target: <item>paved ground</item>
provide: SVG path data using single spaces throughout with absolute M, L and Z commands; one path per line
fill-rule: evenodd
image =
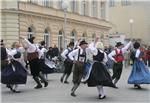
M 127 80 L 131 70 L 131 68 L 127 68 L 123 70 L 123 74 L 118 84 L 119 88 L 120 89 L 107 88 L 107 86 L 105 89 L 104 87 L 107 98 L 103 100 L 99 100 L 98 98 L 97 89 L 95 88 L 90 88 L 86 86 L 88 85 L 83 84 L 79 87 L 76 93 L 77 93 L 77 97 L 71 97 L 70 95 L 70 91 L 72 87 L 72 83 L 68 84 L 61 84 L 59 80 L 62 74 L 60 73 L 49 74 L 49 86 L 46 88 L 38 89 L 40 90 L 33 89 L 35 85 L 35 83 L 30 76 L 29 78 L 28 76 L 28 80 L 26 85 L 22 85 L 21 84 L 20 89 L 22 92 L 17 94 L 11 92 L 4 86 L 6 85 L 1 84 L 1 95 L 2 103 L 100 103 L 98 102 L 107 103 L 150 103 L 150 86 L 148 85 L 142 85 L 143 89 L 142 90 L 134 89 L 132 85 L 127 84 Z M 72 76 L 71 76 L 69 81 L 71 82 L 71 80 Z

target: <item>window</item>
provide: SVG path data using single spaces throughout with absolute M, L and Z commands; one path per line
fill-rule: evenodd
M 58 36 L 58 45 L 59 51 L 62 47 L 63 49 L 63 32 L 64 31 L 60 30 Z
M 82 2 L 81 11 L 81 15 L 84 15 L 85 17 L 86 13 L 86 1 L 84 0 Z
M 75 12 L 73 13 L 77 12 L 77 1 L 73 0 L 71 2 L 71 8 L 72 12 Z
M 49 0 L 45 0 L 43 1 L 44 5 L 44 6 L 49 7 Z
M 86 37 L 87 37 L 86 33 L 83 33 L 82 37 L 83 38 L 81 39 L 86 41 Z
M 126 6 L 131 5 L 131 4 L 130 0 L 121 0 L 121 2 L 122 6 Z
M 100 5 L 101 9 L 100 12 L 101 10 L 101 18 L 104 19 L 105 19 L 106 13 L 106 6 L 105 2 L 100 2 L 101 7 Z
M 32 37 L 33 37 L 34 33 L 33 32 L 32 27 L 28 27 L 28 31 L 27 35 L 28 39 Z
M 93 0 L 92 3 L 92 15 L 93 17 L 97 17 L 97 1 Z
M 115 5 L 115 0 L 109 0 L 109 7 L 114 7 Z
M 92 41 L 94 41 L 96 36 L 95 32 L 93 35 L 92 33 Z
M 76 40 L 76 31 L 74 29 L 71 33 L 70 41 L 75 42 Z
M 44 40 L 47 48 L 48 46 L 49 48 L 49 36 L 50 38 L 49 34 L 50 35 L 47 29 L 45 29 L 44 34 Z
M 39 1 L 33 0 L 27 0 L 27 2 L 32 3 L 37 3 Z
M 59 0 L 59 9 L 63 9 L 62 6 L 63 0 Z

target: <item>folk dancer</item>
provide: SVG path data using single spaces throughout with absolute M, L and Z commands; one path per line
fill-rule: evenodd
M 47 81 L 43 76 L 41 72 L 40 60 L 39 60 L 41 53 L 38 47 L 34 42 L 35 42 L 35 37 L 33 37 L 29 39 L 28 40 L 21 37 L 20 38 L 22 41 L 23 39 L 23 42 L 27 49 L 28 54 L 27 55 L 28 60 L 29 62 L 31 73 L 31 74 L 33 77 L 33 78 L 37 84 L 34 88 L 37 89 L 42 88 L 42 85 L 39 79 L 40 78 L 43 82 L 44 80 L 44 87 L 47 87 L 48 86 L 48 82 Z
M 64 63 L 65 69 L 63 74 L 60 80 L 62 83 L 65 76 L 66 76 L 64 83 L 68 84 L 70 82 L 67 81 L 69 76 L 70 76 L 70 75 L 72 71 L 73 62 L 69 59 L 68 54 L 72 51 L 73 51 L 74 46 L 74 42 L 70 42 L 67 49 L 62 52 L 61 56 L 65 59 Z
M 110 59 L 114 61 L 113 69 L 113 73 L 112 78 L 114 81 L 115 86 L 116 84 L 119 80 L 121 76 L 123 67 L 123 61 L 124 59 L 123 54 L 127 51 L 130 46 L 131 46 L 132 42 L 130 41 L 124 48 L 124 46 L 121 42 L 117 42 L 116 47 L 117 48 L 113 50 L 108 56 Z
M 84 66 L 87 58 L 87 54 L 91 52 L 92 54 L 92 49 L 87 46 L 88 43 L 83 40 L 83 41 L 80 42 L 78 48 L 74 50 L 68 55 L 70 60 L 72 60 L 74 64 L 73 73 L 73 83 L 74 85 L 72 89 L 71 90 L 71 96 L 75 96 L 74 97 L 76 96 L 75 92 L 76 90 L 79 86 L 81 82 L 82 76 L 83 78 Z
M 131 73 L 128 79 L 128 84 L 134 84 L 134 87 L 140 89 L 141 89 L 140 83 L 141 84 L 150 84 L 150 72 L 148 68 L 145 64 L 142 58 L 142 54 L 140 50 L 140 43 L 136 42 L 134 44 L 134 50 L 135 48 L 134 53 L 135 58 L 134 60 Z

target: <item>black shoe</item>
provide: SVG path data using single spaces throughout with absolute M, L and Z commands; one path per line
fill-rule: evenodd
M 37 85 L 37 86 L 33 88 L 38 89 L 42 88 L 42 85 Z
M 61 80 L 60 78 L 61 83 L 63 83 L 63 78 L 61 76 Z
M 76 97 L 75 92 L 74 94 L 72 91 L 71 96 Z
M 119 89 L 118 88 L 115 84 L 114 87 L 115 89 Z
M 137 86 L 138 89 L 142 89 L 140 85 L 135 84 L 134 87 L 136 88 Z
M 99 94 L 99 98 L 101 98 L 101 94 Z
M 14 90 L 12 91 L 15 93 L 20 93 L 22 91 Z
M 106 98 L 105 94 L 103 97 L 99 96 L 99 99 L 105 99 Z
M 64 81 L 65 84 L 69 84 L 69 82 L 68 81 Z
M 47 87 L 48 86 L 48 82 L 45 82 L 44 85 L 44 87 Z
M 13 90 L 12 86 L 8 85 L 5 86 L 10 89 L 12 92 Z

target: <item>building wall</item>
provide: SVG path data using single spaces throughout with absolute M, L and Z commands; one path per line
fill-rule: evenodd
M 47 7 L 43 6 L 43 2 L 39 1 L 35 1 L 34 3 L 23 2 L 26 0 L 21 0 L 18 4 L 14 1 L 12 2 L 14 6 L 14 9 L 13 6 L 10 9 L 9 6 L 5 6 L 10 2 L 4 2 L 5 5 L 2 10 L 3 20 L 2 26 L 3 32 L 4 35 L 2 37 L 5 41 L 8 47 L 10 47 L 11 43 L 15 41 L 19 41 L 19 36 L 23 36 L 23 37 L 27 38 L 28 30 L 29 27 L 32 27 L 33 29 L 34 34 L 36 38 L 36 42 L 38 42 L 44 39 L 44 30 L 48 28 L 50 44 L 49 46 L 53 46 L 54 44 L 58 45 L 58 35 L 60 30 L 64 31 L 64 14 L 63 10 L 58 9 L 58 1 L 54 2 L 53 3 L 52 7 Z M 107 46 L 108 44 L 108 32 L 111 28 L 109 22 L 103 19 L 99 19 L 94 17 L 80 15 L 80 10 L 79 8 L 79 13 L 72 13 L 69 9 L 67 13 L 67 18 L 66 35 L 67 43 L 70 42 L 71 34 L 72 30 L 76 32 L 76 38 L 82 38 L 83 33 L 87 34 L 86 35 L 86 40 L 89 42 L 93 41 L 92 40 L 92 35 L 95 34 L 99 36 L 103 37 L 103 41 Z M 90 11 L 89 14 L 90 16 Z
M 131 5 L 126 6 L 122 6 L 121 3 L 122 2 L 117 1 L 119 2 L 115 2 L 115 6 L 109 8 L 109 21 L 112 22 L 112 26 L 113 28 L 110 32 L 110 33 L 114 33 L 117 32 L 126 34 L 126 37 L 129 38 L 142 39 L 142 42 L 146 44 L 150 43 L 148 38 L 150 37 L 149 28 L 150 27 L 148 23 L 149 23 L 150 19 L 149 12 L 150 9 L 148 8 L 150 5 L 148 5 L 148 2 L 150 1 L 134 1 L 136 2 L 131 1 Z M 132 34 L 131 31 L 131 24 L 129 22 L 130 19 L 133 19 L 132 30 Z

